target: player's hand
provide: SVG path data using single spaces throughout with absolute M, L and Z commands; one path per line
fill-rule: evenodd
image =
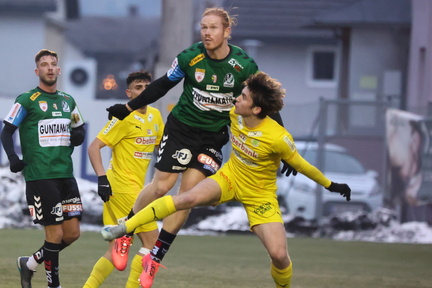
M 127 108 L 125 104 L 116 104 L 106 109 L 109 113 L 108 117 L 110 121 L 113 117 L 119 118 L 117 119 L 122 120 L 126 117 L 131 113 Z
M 294 176 L 296 176 L 298 172 L 290 165 L 286 162 L 287 161 L 282 160 L 283 166 L 281 170 L 281 174 L 285 174 L 286 177 L 290 176 L 292 174 Z
M 10 171 L 14 173 L 16 173 L 22 171 L 25 165 L 25 162 L 18 157 L 18 155 L 14 154 L 9 157 L 10 167 Z
M 111 187 L 106 175 L 101 175 L 103 176 L 98 176 L 98 194 L 104 202 L 110 201 L 109 200 L 110 196 L 112 196 L 112 192 Z
M 325 188 L 331 192 L 340 193 L 345 199 L 346 197 L 346 201 L 350 201 L 351 197 L 351 191 L 350 187 L 346 184 L 344 183 L 340 184 L 340 183 L 331 182 L 330 186 L 327 188 Z
M 71 129 L 70 142 L 72 146 L 77 146 L 81 145 L 84 141 L 85 137 L 85 132 L 80 131 L 77 129 Z

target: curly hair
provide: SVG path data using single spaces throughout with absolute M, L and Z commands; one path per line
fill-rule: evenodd
M 267 74 L 263 72 L 258 72 L 258 73 L 251 75 L 248 79 L 244 81 L 244 85 L 248 87 L 252 99 L 255 107 L 261 107 L 261 112 L 256 116 L 262 119 L 269 115 L 277 112 L 281 110 L 284 104 L 283 99 L 285 96 L 286 91 L 282 87 L 281 83 L 277 80 L 272 78 Z

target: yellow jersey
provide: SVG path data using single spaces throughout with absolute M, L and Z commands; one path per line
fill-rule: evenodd
M 243 191 L 236 191 L 246 196 L 256 195 L 265 196 L 274 196 L 277 188 L 276 183 L 276 175 L 282 159 L 287 162 L 300 173 L 301 173 L 323 186 L 328 187 L 332 181 L 327 178 L 315 167 L 309 163 L 298 153 L 292 136 L 285 128 L 281 126 L 274 120 L 267 116 L 257 127 L 251 128 L 247 127 L 244 122 L 242 117 L 234 112 L 235 107 L 230 110 L 231 130 L 230 140 L 233 148 L 229 159 L 226 164 L 235 177 L 236 186 Z
M 112 189 L 113 194 L 126 193 L 134 193 L 138 194 L 144 186 L 147 170 L 152 158 L 155 146 L 159 144 L 163 135 L 164 125 L 161 114 L 159 110 L 148 105 L 145 114 L 134 111 L 123 120 L 115 118 L 108 122 L 96 137 L 112 149 L 112 156 L 106 173 Z

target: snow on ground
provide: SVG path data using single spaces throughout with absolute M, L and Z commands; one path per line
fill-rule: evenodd
M 392 211 L 383 208 L 372 213 L 355 215 L 348 214 L 326 219 L 319 227 L 314 223 L 305 221 L 289 215 L 284 215 L 285 226 L 287 230 L 287 237 L 294 237 L 298 235 L 314 237 L 326 237 L 343 241 L 362 241 L 396 243 L 413 243 L 432 244 L 432 228 L 425 223 L 413 222 L 400 224 L 396 220 Z M 26 210 L 25 191 L 25 182 L 20 174 L 11 173 L 8 167 L 0 167 L 0 229 L 9 228 L 40 228 L 33 224 L 29 216 L 22 212 Z M 209 216 L 184 228 L 180 233 L 184 235 L 214 235 L 236 231 L 249 231 L 248 223 L 244 209 L 240 206 L 227 206 L 217 212 L 212 211 L 213 216 Z M 82 224 L 82 231 L 99 231 L 101 227 L 100 222 L 102 210 L 102 202 L 97 194 L 97 184 L 83 179 L 77 179 L 84 207 L 84 216 Z

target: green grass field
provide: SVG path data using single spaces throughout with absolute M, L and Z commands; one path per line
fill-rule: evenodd
M 325 288 L 336 288 L 340 287 L 359 288 L 369 287 L 374 288 L 396 287 L 413 288 L 432 287 L 432 245 L 371 243 L 367 242 L 343 242 L 326 239 L 298 238 L 289 238 L 288 243 L 290 254 L 294 263 L 294 273 L 291 287 L 296 288 L 314 287 Z M 213 236 L 178 236 L 175 243 L 164 260 L 165 269 L 161 268 L 153 286 L 157 288 L 236 287 L 274 287 L 269 271 L 269 259 L 256 236 L 243 235 Z M 106 244 L 97 232 L 83 232 L 80 239 L 60 254 L 60 273 L 62 288 L 77 288 L 82 287 L 97 259 L 105 252 Z M 18 230 L 0 229 L 0 237 L 2 246 L 0 261 L 0 288 L 19 288 L 19 276 L 16 266 L 16 258 L 21 255 L 28 255 L 41 246 L 44 233 L 40 230 Z M 124 287 L 128 272 L 128 267 L 124 272 L 114 271 L 103 285 L 104 288 Z M 47 287 L 42 265 L 41 265 L 33 279 L 33 288 Z M 134 253 L 139 249 L 137 244 L 131 247 Z

